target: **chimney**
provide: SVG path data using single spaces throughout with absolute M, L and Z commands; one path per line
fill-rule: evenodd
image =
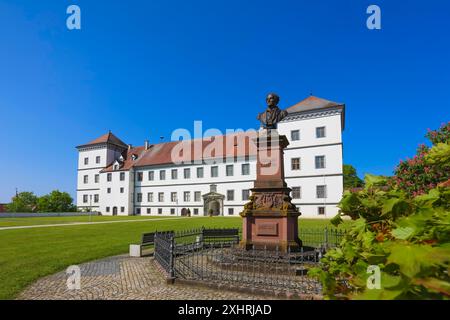
M 148 150 L 149 148 L 149 141 L 147 140 L 145 140 L 145 150 Z
M 132 147 L 132 145 L 130 144 L 128 144 L 128 151 L 130 151 Z

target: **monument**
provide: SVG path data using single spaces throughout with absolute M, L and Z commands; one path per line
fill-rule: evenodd
M 276 94 L 272 93 L 266 97 L 267 108 L 265 112 L 259 114 L 257 118 L 261 123 L 261 128 L 255 141 L 257 148 L 257 176 L 249 201 L 240 214 L 243 218 L 243 230 L 241 246 L 247 249 L 254 248 L 258 249 L 265 248 L 272 250 L 278 249 L 283 252 L 289 251 L 297 251 L 303 245 L 298 237 L 298 218 L 301 214 L 291 200 L 290 194 L 291 189 L 287 187 L 284 174 L 284 150 L 289 144 L 286 136 L 278 134 L 277 123 L 287 116 L 287 112 L 280 110 L 278 106 L 279 98 Z

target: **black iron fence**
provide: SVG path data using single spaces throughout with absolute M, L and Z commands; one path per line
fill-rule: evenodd
M 321 287 L 319 283 L 306 275 L 308 269 L 317 264 L 326 250 L 338 245 L 343 235 L 342 231 L 330 228 L 318 229 L 299 229 L 299 235 L 305 247 L 309 247 L 308 251 L 292 251 L 282 252 L 277 249 L 273 250 L 245 250 L 237 246 L 239 239 L 239 229 L 207 229 L 203 228 L 178 232 L 156 232 L 155 237 L 155 259 L 167 275 L 167 279 L 175 279 L 225 287 L 277 292 L 282 291 L 289 291 L 298 294 L 315 295 L 321 293 Z

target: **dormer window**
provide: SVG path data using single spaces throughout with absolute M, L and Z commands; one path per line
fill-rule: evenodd
M 132 155 L 131 157 L 134 162 L 137 158 L 137 155 L 133 154 Z
M 118 160 L 116 160 L 113 165 L 113 170 L 119 170 L 120 168 L 120 164 Z
M 121 162 L 125 161 L 124 160 L 124 157 L 121 155 L 118 160 Z

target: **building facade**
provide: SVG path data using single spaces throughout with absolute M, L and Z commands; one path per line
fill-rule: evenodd
M 146 141 L 144 146 L 134 147 L 125 143 L 110 132 L 95 140 L 77 147 L 79 154 L 78 164 L 77 205 L 79 209 L 98 211 L 104 215 L 183 215 L 200 216 L 209 215 L 238 216 L 251 193 L 251 189 L 256 178 L 256 147 L 251 143 L 253 135 L 245 133 L 239 133 L 188 141 L 151 144 Z M 337 204 L 341 199 L 343 191 L 343 152 L 342 133 L 345 121 L 345 105 L 312 96 L 287 109 L 289 115 L 278 124 L 278 132 L 288 138 L 289 144 L 284 153 L 284 166 L 287 185 L 292 189 L 291 196 L 304 217 L 315 218 L 329 218 L 335 216 L 338 211 Z M 174 161 L 174 153 L 185 161 Z M 189 147 L 180 148 L 182 143 Z

